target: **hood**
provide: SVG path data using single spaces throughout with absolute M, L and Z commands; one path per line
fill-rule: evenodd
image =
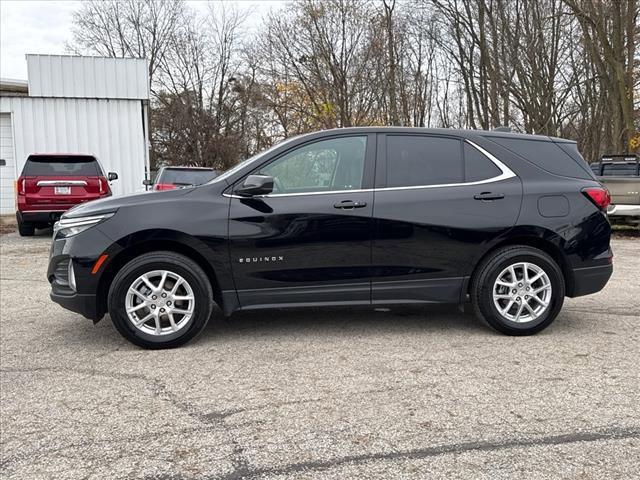
M 163 191 L 152 191 L 105 198 L 77 205 L 64 213 L 61 217 L 68 218 L 81 217 L 115 211 L 121 208 L 133 205 L 139 205 L 159 203 L 163 203 L 187 195 L 195 190 L 195 188 L 184 188 L 180 189 Z

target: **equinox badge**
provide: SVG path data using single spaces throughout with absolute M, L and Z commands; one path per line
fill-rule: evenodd
M 272 256 L 270 257 L 243 257 L 238 259 L 240 264 L 241 263 L 249 263 L 270 262 L 283 261 L 285 257 L 281 256 Z

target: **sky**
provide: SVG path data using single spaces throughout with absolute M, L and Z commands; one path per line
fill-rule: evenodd
M 0 77 L 27 80 L 27 70 L 25 54 L 30 53 L 53 54 L 67 54 L 65 45 L 71 38 L 72 13 L 80 7 L 81 2 L 77 0 L 0 0 Z M 247 21 L 247 28 L 258 25 L 262 17 L 272 8 L 277 8 L 283 4 L 282 0 L 259 1 L 253 0 L 229 0 L 229 3 L 235 3 L 252 12 Z M 204 10 L 207 6 L 207 1 L 187 0 L 188 5 L 198 10 Z

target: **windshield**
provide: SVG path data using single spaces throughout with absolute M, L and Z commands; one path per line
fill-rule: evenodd
M 210 169 L 170 168 L 165 168 L 156 183 L 179 185 L 200 185 L 208 182 L 217 176 L 217 171 Z
M 217 182 L 221 180 L 224 180 L 255 161 L 258 161 L 261 157 L 286 144 L 297 138 L 298 136 L 281 141 L 275 144 L 269 148 L 239 163 L 230 169 L 224 172 L 216 178 L 211 181 L 213 182 Z

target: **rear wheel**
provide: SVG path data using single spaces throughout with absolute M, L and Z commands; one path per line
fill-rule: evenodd
M 529 335 L 537 333 L 551 324 L 558 314 L 563 304 L 565 293 L 565 283 L 561 270 L 555 261 L 543 251 L 527 246 L 511 246 L 496 251 L 483 261 L 472 281 L 471 292 L 472 300 L 476 314 L 496 330 L 509 335 Z
M 118 273 L 111 284 L 108 301 L 111 318 L 118 331 L 131 342 L 139 346 L 152 349 L 171 348 L 182 345 L 198 335 L 205 327 L 212 313 L 214 304 L 211 285 L 204 271 L 191 259 L 182 255 L 166 251 L 143 254 L 129 262 Z
M 18 217 L 17 223 L 18 221 L 18 229 L 20 236 L 33 236 L 35 232 L 35 225 L 31 223 L 21 221 Z

